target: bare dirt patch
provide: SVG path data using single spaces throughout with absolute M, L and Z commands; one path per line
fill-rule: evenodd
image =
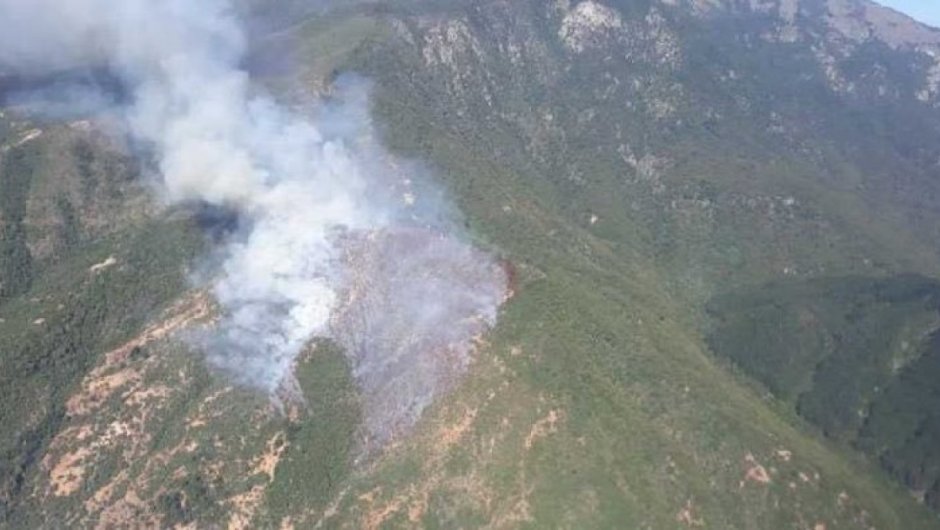
M 141 499 L 135 489 L 129 488 L 124 495 L 116 502 L 104 508 L 94 526 L 95 530 L 103 530 L 117 528 L 128 528 L 155 529 L 161 527 L 160 520 L 153 512 L 148 503 Z
M 257 485 L 245 492 L 231 497 L 228 502 L 232 510 L 231 514 L 226 526 L 227 530 L 245 530 L 252 527 L 251 524 L 255 514 L 263 499 L 266 487 L 263 485 Z
M 268 479 L 262 484 L 256 484 L 247 491 L 230 497 L 227 502 L 232 510 L 227 525 L 228 530 L 244 530 L 250 528 L 257 512 L 261 505 L 268 487 L 274 480 L 276 468 L 289 444 L 286 438 L 286 432 L 278 431 L 266 442 L 264 451 L 249 464 L 250 473 L 255 475 L 262 474 Z
M 286 438 L 286 434 L 282 431 L 275 434 L 266 444 L 265 452 L 257 457 L 252 466 L 253 472 L 257 474 L 264 474 L 268 477 L 269 481 L 273 481 L 276 467 L 284 453 L 288 447 L 289 443 Z
M 86 472 L 87 458 L 92 454 L 88 448 L 82 447 L 74 451 L 67 453 L 60 458 L 52 468 L 50 472 L 50 482 L 52 495 L 59 497 L 71 495 L 77 491 L 81 485 Z
M 13 144 L 13 147 L 19 147 L 25 144 L 42 136 L 43 131 L 39 129 L 31 129 L 24 134 L 17 142 Z
M 688 499 L 682 509 L 677 513 L 676 518 L 677 522 L 681 523 L 688 527 L 704 527 L 705 524 L 703 519 L 696 517 L 696 511 L 692 499 Z
M 534 444 L 538 439 L 546 437 L 553 433 L 557 432 L 557 424 L 563 417 L 563 412 L 552 408 L 546 416 L 538 420 L 532 427 L 524 442 L 524 446 L 526 450 L 530 450 Z
M 73 416 L 86 415 L 96 410 L 118 390 L 131 385 L 131 392 L 135 391 L 141 380 L 143 364 L 139 363 L 124 367 L 122 365 L 134 350 L 165 338 L 197 321 L 206 319 L 211 313 L 211 307 L 207 294 L 200 292 L 187 297 L 170 307 L 164 320 L 146 329 L 138 336 L 104 355 L 103 361 L 88 374 L 83 381 L 80 390 L 69 398 L 66 405 L 68 413 Z M 124 399 L 129 399 L 131 394 L 126 394 Z
M 163 405 L 176 394 L 176 385 L 169 381 L 145 383 L 145 375 L 162 363 L 161 357 L 131 358 L 134 350 L 170 336 L 181 329 L 209 316 L 210 308 L 207 297 L 200 292 L 186 297 L 166 311 L 162 320 L 123 345 L 103 355 L 82 382 L 78 390 L 67 400 L 66 407 L 72 424 L 57 434 L 51 442 L 42 466 L 48 472 L 46 486 L 36 491 L 40 498 L 72 496 L 82 489 L 92 469 L 102 462 L 115 462 L 121 469 L 81 500 L 88 527 L 94 522 L 100 527 L 159 527 L 158 518 L 149 511 L 148 502 L 141 499 L 140 492 L 144 490 L 137 477 L 130 476 L 127 470 L 151 451 L 153 428 L 151 424 Z M 147 463 L 140 475 L 146 475 L 162 462 L 158 454 L 146 459 Z
M 769 484 L 772 481 L 770 475 L 764 466 L 757 462 L 756 458 L 750 452 L 744 458 L 747 468 L 744 477 L 740 484 L 742 488 L 746 482 L 752 482 L 763 485 Z
M 478 409 L 467 407 L 462 417 L 455 423 L 447 425 L 442 425 L 435 437 L 438 442 L 434 445 L 438 451 L 434 456 L 439 457 L 453 446 L 457 444 L 470 428 L 477 416 Z
M 117 264 L 118 262 L 114 256 L 109 256 L 107 259 L 99 263 L 93 265 L 89 268 L 89 272 L 93 274 L 98 273 L 107 269 Z

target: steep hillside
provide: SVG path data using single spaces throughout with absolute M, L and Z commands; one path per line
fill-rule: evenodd
M 61 259 L 87 242 L 112 234 L 131 224 L 138 223 L 148 214 L 148 208 L 141 183 L 134 181 L 135 163 L 104 135 L 94 130 L 89 122 L 79 121 L 45 126 L 18 118 L 16 109 L 0 114 L 4 129 L 0 175 L 3 191 L 0 215 L 0 268 L 3 272 L 0 288 L 0 301 L 28 289 L 38 268 Z
M 195 223 L 158 214 L 136 173 L 136 164 L 120 149 L 83 121 L 67 124 L 29 123 L 12 111 L 2 116 L 7 129 L 0 152 L 0 299 L 0 391 L 3 397 L 0 420 L 6 427 L 0 437 L 0 515 L 4 520 L 17 510 L 18 500 L 28 495 L 30 481 L 52 438 L 69 421 L 65 401 L 103 349 L 137 330 L 185 286 L 184 268 L 202 242 Z
M 381 399 L 365 394 L 340 346 L 319 340 L 302 355 L 277 404 L 210 371 L 187 337 L 214 323 L 220 309 L 202 292 L 189 290 L 184 273 L 205 241 L 192 210 L 162 211 L 144 198 L 136 168 L 119 147 L 74 124 L 13 125 L 5 121 L 1 156 L 0 367 L 4 426 L 0 526 L 18 527 L 225 526 L 232 528 L 526 527 L 617 528 L 935 528 L 938 474 L 936 402 L 940 210 L 939 34 L 862 0 L 393 1 L 297 8 L 290 23 L 260 0 L 240 3 L 246 11 L 264 14 L 248 62 L 258 81 L 291 102 L 329 94 L 337 72 L 354 71 L 373 80 L 373 115 L 384 142 L 398 154 L 425 162 L 460 208 L 469 237 L 503 257 L 513 290 L 493 331 L 479 340 L 468 372 L 423 413 L 415 426 L 374 447 L 364 436 L 364 407 Z
M 851 277 L 779 282 L 720 297 L 710 304 L 718 323 L 710 342 L 716 352 L 727 355 L 807 419 L 822 428 L 826 435 L 864 450 L 934 509 L 939 508 L 940 480 L 936 448 L 938 421 L 936 414 L 936 386 L 929 382 L 936 374 L 937 338 L 940 325 L 937 282 L 919 277 L 865 278 Z
M 598 346 L 558 346 L 578 359 L 560 373 L 576 372 L 595 360 L 620 359 L 633 377 L 640 367 L 623 359 L 643 341 L 663 333 L 646 363 L 683 364 L 671 318 L 679 329 L 711 329 L 704 302 L 749 286 L 779 279 L 837 278 L 849 296 L 864 298 L 871 280 L 851 283 L 849 276 L 879 277 L 910 272 L 935 275 L 937 112 L 929 88 L 934 32 L 861 3 L 858 13 L 839 3 L 806 2 L 790 15 L 771 6 L 718 5 L 704 6 L 574 3 L 542 4 L 482 2 L 427 16 L 405 16 L 394 20 L 398 47 L 385 46 L 361 66 L 380 80 L 376 110 L 390 124 L 389 142 L 432 159 L 445 168 L 481 231 L 525 264 L 571 266 L 573 291 L 562 297 L 570 304 L 592 292 L 612 296 L 631 317 L 614 327 L 626 335 L 609 356 L 594 357 Z M 878 331 L 902 328 L 915 337 L 932 330 L 937 308 L 919 301 L 916 294 L 883 302 L 889 307 L 866 315 L 846 348 L 858 369 L 847 373 L 834 365 L 817 374 L 816 393 L 793 410 L 842 441 L 828 425 L 851 400 L 826 397 L 875 392 L 889 380 L 864 374 L 884 370 L 896 344 Z M 905 427 L 882 420 L 868 424 L 866 450 L 922 498 L 932 484 L 931 428 L 916 433 L 919 447 L 899 457 Z M 775 366 L 786 362 L 779 352 L 797 353 L 779 342 L 787 333 L 740 342 L 744 371 L 757 376 L 756 364 L 776 382 Z M 936 392 L 929 383 L 893 409 L 919 424 L 923 408 L 913 407 Z M 624 284 L 603 289 L 574 264 L 585 258 L 596 267 L 605 262 L 605 280 L 622 277 Z M 670 368 L 641 377 L 641 394 L 655 393 L 653 381 L 676 381 Z M 564 394 L 583 401 L 606 385 L 594 381 Z M 586 318 L 573 327 L 571 340 L 596 327 L 598 318 Z M 819 281 L 804 296 L 826 304 L 826 282 Z M 799 35 L 784 38 L 770 30 L 788 21 Z M 871 27 L 869 35 L 845 34 L 852 23 Z M 701 414 L 723 397 L 696 399 Z M 775 326 L 775 315 L 749 315 L 763 325 Z M 874 401 L 863 397 L 855 406 L 885 410 Z M 838 62 L 817 49 L 823 46 L 840 53 Z M 782 302 L 793 287 L 774 292 Z M 748 427 L 735 426 L 733 437 L 743 436 Z M 563 270 L 552 270 L 544 281 L 564 275 Z M 619 372 L 608 367 L 600 371 L 610 378 Z M 851 86 L 834 82 L 835 71 Z M 723 520 L 725 524 L 748 526 L 743 521 Z M 690 341 L 705 350 L 693 331 Z M 469 475 L 486 474 L 472 465 Z M 567 345 L 549 329 L 542 332 Z M 916 361 L 924 350 L 908 353 Z

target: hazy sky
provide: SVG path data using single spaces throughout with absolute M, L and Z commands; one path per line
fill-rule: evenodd
M 880 3 L 903 12 L 921 21 L 932 25 L 936 27 L 940 27 L 940 0 L 875 0 Z

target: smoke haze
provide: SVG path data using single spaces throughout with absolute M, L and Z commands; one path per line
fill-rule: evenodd
M 199 202 L 236 212 L 243 226 L 218 250 L 222 263 L 208 284 L 224 311 L 219 324 L 201 343 L 211 364 L 230 374 L 237 382 L 273 393 L 290 373 L 295 359 L 314 336 L 335 336 L 346 348 L 366 395 L 388 387 L 404 390 L 394 412 L 372 411 L 370 431 L 379 432 L 412 419 L 467 363 L 470 341 L 495 321 L 495 313 L 505 290 L 505 279 L 491 258 L 448 236 L 439 203 L 400 193 L 413 182 L 389 170 L 391 158 L 375 144 L 368 115 L 367 88 L 363 81 L 347 81 L 336 103 L 325 104 L 308 119 L 288 110 L 254 87 L 241 65 L 247 41 L 231 5 L 221 0 L 0 0 L 0 74 L 35 75 L 103 68 L 118 78 L 129 94 L 125 103 L 95 92 L 34 94 L 32 106 L 57 99 L 70 107 L 78 99 L 119 111 L 134 142 L 153 155 L 160 177 L 159 192 L 168 203 Z M 394 237 L 396 225 L 421 227 L 418 238 L 445 243 L 377 246 L 373 254 L 359 246 L 358 255 L 370 255 L 369 263 L 412 263 L 428 282 L 406 269 L 369 265 L 369 279 L 351 287 L 351 278 L 362 278 L 345 245 L 352 241 Z M 396 311 L 395 336 L 418 337 L 424 349 L 389 347 L 389 326 L 370 318 Z M 370 286 L 383 286 L 381 294 L 371 294 L 369 310 L 356 309 L 361 319 L 342 318 L 359 307 L 350 295 Z M 472 318 L 480 325 L 454 325 Z M 420 362 L 426 368 L 409 370 L 412 362 Z M 443 263 L 445 268 L 424 270 L 431 264 Z M 435 360 L 435 351 L 452 352 Z

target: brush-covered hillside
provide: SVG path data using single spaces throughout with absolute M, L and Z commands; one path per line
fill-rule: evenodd
M 420 161 L 447 192 L 470 239 L 502 260 L 512 290 L 493 329 L 478 339 L 468 369 L 408 427 L 376 447 L 362 437 L 367 401 L 349 356 L 333 341 L 312 342 L 294 366 L 296 399 L 276 402 L 211 370 L 192 335 L 218 321 L 220 309 L 207 291 L 192 287 L 193 268 L 213 246 L 217 222 L 197 207 L 160 205 L 133 150 L 95 121 L 37 119 L 10 103 L 0 119 L 0 507 L 0 526 L 11 528 L 573 528 L 911 529 L 940 527 L 940 46 L 940 33 L 866 0 L 406 0 L 353 3 L 246 0 L 237 7 L 252 21 L 248 67 L 256 85 L 288 103 L 333 95 L 334 80 L 347 71 L 369 79 L 371 112 L 381 143 L 403 160 Z

